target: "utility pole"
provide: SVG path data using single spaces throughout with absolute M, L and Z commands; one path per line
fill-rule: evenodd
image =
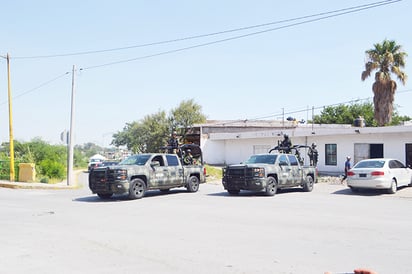
M 9 115 L 9 131 L 10 161 L 10 181 L 13 182 L 15 181 L 15 177 L 14 158 L 14 139 L 13 132 L 12 111 L 12 104 L 11 87 L 10 66 L 10 57 L 8 53 L 6 58 L 7 60 L 8 86 L 8 95 Z
M 75 71 L 76 73 L 75 65 L 73 65 L 72 76 L 72 83 L 71 102 L 71 106 L 70 127 L 69 135 L 68 150 L 67 181 L 67 186 L 74 185 L 73 178 L 73 161 L 74 155 L 73 157 L 74 151 L 74 118 L 75 110 L 74 112 L 75 106 Z

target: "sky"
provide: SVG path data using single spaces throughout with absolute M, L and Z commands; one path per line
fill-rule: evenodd
M 299 120 L 310 120 L 313 112 L 318 115 L 324 106 L 361 102 L 365 99 L 372 99 L 373 77 L 361 82 L 361 74 L 364 69 L 366 51 L 385 39 L 394 40 L 411 56 L 412 50 L 411 18 L 412 2 L 405 0 L 401 1 L 354 0 L 338 1 L 212 0 L 204 1 L 182 0 L 133 0 L 99 1 L 95 0 L 45 1 L 16 0 L 2 2 L 0 24 L 0 142 L 9 142 L 11 120 L 14 139 L 23 142 L 38 138 L 53 144 L 60 144 L 60 133 L 69 129 L 72 121 L 75 145 L 91 142 L 108 147 L 114 133 L 122 131 L 126 124 L 161 111 L 168 113 L 183 101 L 192 99 L 202 107 L 202 111 L 209 120 L 280 119 L 291 116 Z M 412 116 L 412 88 L 411 79 L 403 86 L 399 81 L 394 103 L 400 115 Z M 7 65 L 6 54 L 10 55 L 11 116 L 9 110 Z M 407 57 L 404 72 L 412 78 L 411 57 Z M 365 9 L 354 12 L 354 7 L 369 5 Z M 369 6 L 379 2 L 380 6 Z

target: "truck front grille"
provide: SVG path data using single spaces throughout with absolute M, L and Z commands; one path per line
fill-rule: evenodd
M 228 168 L 226 171 L 226 177 L 233 179 L 244 179 L 253 177 L 253 169 L 251 168 Z

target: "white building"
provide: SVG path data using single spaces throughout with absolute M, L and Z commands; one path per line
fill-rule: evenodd
M 287 133 L 292 140 L 292 144 L 309 145 L 316 143 L 319 154 L 318 165 L 319 172 L 324 173 L 339 174 L 343 173 L 344 164 L 347 155 L 352 157 L 352 165 L 362 159 L 368 158 L 389 157 L 396 158 L 407 164 L 412 164 L 412 123 L 399 126 L 377 127 L 357 127 L 350 125 L 319 125 L 303 124 L 287 121 L 246 121 L 210 121 L 206 124 L 197 125 L 197 131 L 200 136 L 200 142 L 203 152 L 203 156 L 206 163 L 216 165 L 221 165 L 239 163 L 247 159 L 250 155 L 258 153 L 265 153 L 277 145 L 279 141 L 283 140 L 283 135 Z M 306 151 L 301 151 L 305 164 L 309 164 L 309 158 Z

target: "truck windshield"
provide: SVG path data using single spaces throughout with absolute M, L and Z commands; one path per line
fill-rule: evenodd
M 150 155 L 140 154 L 142 155 L 133 155 L 125 159 L 118 164 L 120 165 L 145 165 L 148 160 L 150 157 Z
M 259 163 L 270 164 L 274 164 L 276 160 L 277 155 L 272 154 L 270 155 L 253 155 L 244 163 L 248 164 Z

